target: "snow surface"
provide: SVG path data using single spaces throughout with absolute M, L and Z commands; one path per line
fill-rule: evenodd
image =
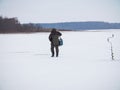
M 89 32 L 90 31 L 82 32 L 62 32 L 63 36 L 62 37 L 64 41 L 64 45 L 60 47 L 60 54 L 58 58 L 54 57 L 49 57 L 51 56 L 50 47 L 50 42 L 48 41 L 48 37 L 49 33 L 43 33 L 21 34 L 0 34 L 0 90 L 120 90 L 120 30 L 103 30 L 105 31 L 101 31 L 95 32 L 97 31 Z M 114 62 L 111 58 L 110 44 L 107 42 L 107 38 L 112 36 L 110 35 L 114 34 L 116 36 L 115 37 L 111 39 L 113 46 L 114 58 L 115 58 Z

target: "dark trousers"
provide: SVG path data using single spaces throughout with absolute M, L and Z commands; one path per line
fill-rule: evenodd
M 54 46 L 55 45 L 51 45 L 51 49 L 52 57 L 53 57 L 55 53 L 54 50 L 55 48 L 56 53 L 56 57 L 58 57 L 59 51 L 58 45 Z

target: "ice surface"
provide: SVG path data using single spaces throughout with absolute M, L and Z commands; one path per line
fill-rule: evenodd
M 60 54 L 58 58 L 54 57 L 55 58 L 49 57 L 51 56 L 50 49 L 50 42 L 48 41 L 48 37 L 49 33 L 44 33 L 22 34 L 0 34 L 0 90 L 120 90 L 120 30 L 113 30 L 109 31 L 103 30 L 105 31 L 95 32 L 97 31 L 89 32 L 62 32 L 63 36 L 62 37 L 64 41 L 64 45 L 60 47 Z M 114 62 L 111 58 L 110 44 L 107 42 L 107 38 L 112 36 L 110 35 L 114 34 L 116 36 L 115 37 L 111 39 L 113 46 L 114 58 L 115 58 Z

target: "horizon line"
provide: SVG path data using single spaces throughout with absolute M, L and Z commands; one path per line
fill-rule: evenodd
M 73 23 L 86 22 L 95 22 L 108 23 L 116 23 L 117 24 L 118 23 L 119 25 L 120 22 L 115 22 L 103 21 L 64 21 L 62 22 L 43 22 L 45 23 L 39 22 L 34 22 L 22 23 L 23 24 L 31 24 L 29 23 L 36 24 L 50 24 L 63 23 Z

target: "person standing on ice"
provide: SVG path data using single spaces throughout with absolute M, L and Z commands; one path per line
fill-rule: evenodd
M 51 50 L 52 56 L 50 57 L 54 57 L 55 52 L 54 51 L 54 47 L 56 52 L 56 57 L 58 57 L 59 53 L 59 38 L 62 34 L 54 28 L 53 28 L 49 36 L 49 40 L 51 43 Z

